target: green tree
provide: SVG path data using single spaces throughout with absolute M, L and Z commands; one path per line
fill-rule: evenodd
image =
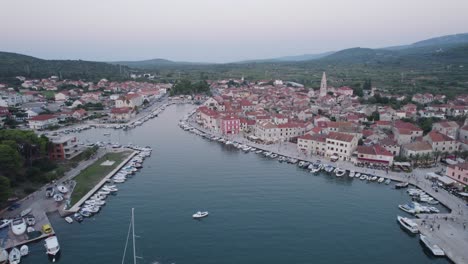
M 0 171 L 4 172 L 7 176 L 13 177 L 15 175 L 15 171 L 19 170 L 21 166 L 21 158 L 17 150 L 13 149 L 10 145 L 0 144 Z
M 363 84 L 362 89 L 365 90 L 371 90 L 372 86 L 372 84 L 371 79 L 366 79 Z
M 10 185 L 10 181 L 7 177 L 3 176 L 0 175 L 0 205 L 7 201 L 9 197 L 10 197 L 12 193 Z

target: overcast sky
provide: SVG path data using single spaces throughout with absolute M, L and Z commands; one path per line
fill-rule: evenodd
M 468 32 L 468 0 L 257 0 L 10 0 L 0 0 L 0 50 L 21 53 L 48 59 L 78 59 L 108 61 L 113 60 L 134 60 L 163 58 L 180 61 L 225 62 L 311 53 L 316 53 L 353 47 L 369 47 L 373 48 L 412 43 L 424 39 L 444 35 Z

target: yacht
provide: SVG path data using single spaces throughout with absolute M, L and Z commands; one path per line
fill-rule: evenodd
M 418 226 L 415 222 L 410 219 L 405 217 L 397 216 L 397 220 L 400 224 L 403 227 L 410 232 L 415 234 L 419 232 L 418 227 Z
M 444 256 L 445 254 L 443 250 L 437 245 L 432 242 L 429 238 L 421 234 L 420 235 L 420 241 L 431 251 L 433 255 L 438 256 Z
M 199 211 L 197 213 L 193 214 L 193 218 L 196 219 L 200 219 L 208 216 L 209 213 L 206 211 L 203 212 Z
M 54 263 L 56 257 L 59 253 L 60 252 L 60 248 L 57 237 L 55 236 L 51 236 L 46 239 L 45 240 L 46 253 L 51 257 L 52 257 Z
M 19 264 L 21 259 L 21 253 L 19 249 L 15 247 L 10 251 L 8 259 L 10 264 Z
M 335 173 L 337 177 L 341 177 L 345 175 L 346 171 L 345 169 L 336 168 L 335 171 Z
M 11 223 L 11 229 L 14 234 L 18 236 L 23 234 L 26 232 L 27 226 L 26 222 L 25 221 L 23 218 L 15 218 Z

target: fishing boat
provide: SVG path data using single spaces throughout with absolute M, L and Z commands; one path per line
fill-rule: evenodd
M 403 183 L 399 183 L 395 185 L 396 190 L 397 189 L 406 188 L 410 185 L 409 184 L 408 182 L 401 182 Z
M 46 253 L 52 258 L 52 262 L 55 262 L 56 258 L 59 254 L 60 252 L 60 248 L 57 237 L 55 236 L 51 236 L 46 239 L 45 238 L 45 243 Z
M 72 218 L 67 216 L 66 218 L 65 216 L 65 221 L 70 224 L 74 223 L 73 222 L 73 219 Z
M 203 212 L 199 211 L 197 213 L 193 214 L 192 218 L 193 217 L 195 219 L 200 219 L 208 216 L 210 214 L 206 211 Z
M 0 229 L 7 227 L 11 222 L 11 220 L 9 219 L 3 219 L 1 220 L 0 221 Z
M 9 255 L 7 251 L 5 250 L 6 249 L 0 248 L 0 264 L 4 264 L 8 261 L 8 257 Z
M 20 253 L 21 257 L 27 256 L 29 253 L 29 247 L 26 245 L 22 245 L 20 249 Z
M 434 256 L 444 256 L 445 254 L 445 252 L 436 244 L 431 241 L 428 237 L 423 235 L 424 234 L 420 234 L 420 241 L 431 251 Z
M 341 177 L 345 175 L 346 171 L 345 169 L 336 168 L 335 170 L 335 174 L 337 177 Z
M 26 232 L 27 226 L 27 225 L 24 219 L 22 218 L 15 218 L 11 223 L 11 229 L 13 233 L 13 234 L 18 235 L 16 236 L 22 235 Z
M 404 228 L 408 231 L 415 234 L 419 232 L 418 226 L 415 222 L 410 219 L 405 217 L 397 216 L 397 220 L 403 228 Z
M 21 259 L 21 253 L 19 249 L 15 247 L 10 251 L 8 259 L 10 264 L 19 264 Z

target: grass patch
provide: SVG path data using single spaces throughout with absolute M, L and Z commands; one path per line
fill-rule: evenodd
M 72 205 L 76 203 L 109 173 L 117 167 L 124 160 L 133 152 L 129 151 L 123 151 L 125 152 L 113 153 L 108 153 L 91 165 L 82 171 L 73 179 L 76 181 L 76 185 L 71 196 L 71 203 Z M 116 162 L 111 166 L 101 166 L 100 164 L 107 160 L 111 160 Z

